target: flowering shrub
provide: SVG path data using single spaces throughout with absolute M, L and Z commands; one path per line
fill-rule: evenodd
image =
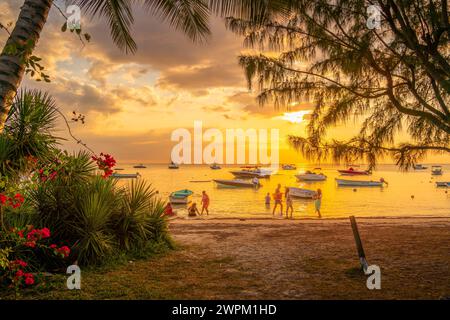
M 24 200 L 24 198 L 20 193 L 16 193 L 13 197 L 10 197 L 2 193 L 1 195 L 0 193 L 0 204 L 2 207 L 6 205 L 6 206 L 10 206 L 11 208 L 15 209 L 19 207 L 23 204 Z
M 38 251 L 42 251 L 61 258 L 67 258 L 70 254 L 70 249 L 66 246 L 59 247 L 55 244 L 47 245 L 46 243 L 52 234 L 48 228 L 38 229 L 31 225 L 21 228 L 12 228 L 8 230 L 3 218 L 5 206 L 14 209 L 19 208 L 24 202 L 24 198 L 19 192 L 11 197 L 2 192 L 0 195 L 0 202 L 1 224 L 2 230 L 0 234 L 0 286 L 5 285 L 16 289 L 16 293 L 21 288 L 31 286 L 36 283 L 36 273 L 31 273 L 40 267 L 29 264 L 37 255 Z
M 36 254 L 38 250 L 49 253 L 55 257 L 66 258 L 69 256 L 71 251 L 69 247 L 65 246 L 58 247 L 56 244 L 46 245 L 45 240 L 50 238 L 51 234 L 50 230 L 47 228 L 38 229 L 31 225 L 24 228 L 12 228 L 4 238 L 3 241 L 8 243 L 8 248 L 4 249 L 3 258 L 3 262 L 0 266 L 0 284 L 6 285 L 17 290 L 24 287 L 28 287 L 37 283 L 36 279 L 39 274 L 31 272 L 37 268 L 28 262 L 26 258 L 30 259 Z M 8 256 L 14 256 L 14 259 L 9 259 Z
M 100 156 L 92 156 L 92 160 L 96 162 L 99 169 L 103 171 L 104 171 L 102 177 L 106 178 L 112 175 L 113 171 L 112 168 L 116 165 L 116 161 L 111 155 L 102 153 L 101 152 Z

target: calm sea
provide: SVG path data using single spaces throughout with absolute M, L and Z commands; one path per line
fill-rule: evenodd
M 166 164 L 148 164 L 146 169 L 134 169 L 132 164 L 119 164 L 118 167 L 126 169 L 120 173 L 132 173 L 139 172 L 141 176 L 152 184 L 162 198 L 167 199 L 170 193 L 182 189 L 189 189 L 194 192 L 193 201 L 200 205 L 201 193 L 204 189 L 209 195 L 211 200 L 210 213 L 210 218 L 272 218 L 271 210 L 265 207 L 264 200 L 266 193 L 273 193 L 278 183 L 282 185 L 283 192 L 285 186 L 298 187 L 315 190 L 320 187 L 323 191 L 322 210 L 323 218 L 347 217 L 351 215 L 364 217 L 441 216 L 450 217 L 450 188 L 437 188 L 434 181 L 450 181 L 450 164 L 443 165 L 444 175 L 435 177 L 431 175 L 430 170 L 431 165 L 427 164 L 428 169 L 421 171 L 400 172 L 395 165 L 379 165 L 371 176 L 359 177 L 340 177 L 346 179 L 379 180 L 382 176 L 390 185 L 383 187 L 338 187 L 334 179 L 341 176 L 336 170 L 344 166 L 320 165 L 323 173 L 329 178 L 324 182 L 306 183 L 297 181 L 295 174 L 318 166 L 297 164 L 297 170 L 293 171 L 280 170 L 268 179 L 261 179 L 263 187 L 257 190 L 242 188 L 227 188 L 219 187 L 211 180 L 216 179 L 234 179 L 229 171 L 238 167 L 222 166 L 222 170 L 211 170 L 208 166 L 196 165 L 183 165 L 177 170 L 169 170 Z M 315 217 L 313 200 L 299 200 L 294 200 L 294 218 L 308 218 Z M 176 207 L 177 213 L 181 216 L 187 216 L 186 208 Z

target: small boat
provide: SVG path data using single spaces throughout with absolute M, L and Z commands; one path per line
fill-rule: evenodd
M 173 162 L 170 163 L 172 164 L 169 164 L 168 168 L 171 169 L 179 169 L 179 165 Z
M 256 184 L 254 182 L 247 180 L 236 179 L 232 180 L 224 180 L 218 179 L 216 180 L 212 180 L 215 182 L 219 185 L 226 186 L 238 187 L 257 188 L 262 186 L 260 183 Z
M 146 168 L 146 166 L 142 164 L 137 165 L 133 166 L 133 168 Z
M 219 170 L 222 168 L 216 163 L 214 163 L 210 165 L 210 169 L 215 170 Z
M 301 174 L 295 175 L 298 180 L 303 181 L 325 181 L 327 178 L 327 176 L 321 173 L 314 173 L 310 171 L 306 171 L 305 173 Z
M 432 166 L 431 169 L 431 174 L 434 175 L 442 175 L 443 173 L 442 166 Z
M 356 170 L 352 167 L 348 168 L 350 169 L 344 170 L 338 170 L 339 173 L 341 173 L 341 175 L 369 175 L 372 173 L 368 170 Z
M 140 177 L 140 175 L 139 173 L 131 174 L 126 174 L 114 173 L 110 176 L 113 178 L 120 179 L 135 179 L 139 177 Z
M 173 204 L 187 204 L 191 202 L 190 196 L 191 197 L 193 193 L 191 190 L 185 189 L 184 190 L 180 190 L 175 192 L 172 192 L 169 197 L 170 202 Z
M 450 182 L 436 182 L 436 186 L 439 187 L 450 187 Z
M 337 179 L 336 177 L 336 181 L 339 187 L 340 186 L 349 186 L 368 187 L 381 187 L 384 183 L 388 183 L 383 179 L 382 178 L 378 181 L 374 181 L 372 180 L 368 181 L 360 180 L 353 180 Z
M 241 178 L 251 178 L 255 177 L 260 178 L 267 178 L 271 176 L 271 172 L 267 171 L 264 171 L 259 168 L 251 167 L 247 168 L 243 168 L 242 170 L 236 171 L 229 171 L 235 176 Z
M 429 167 L 424 166 L 421 164 L 418 164 L 414 165 L 414 170 L 424 170 L 428 168 Z
M 316 191 L 305 189 L 293 187 L 289 187 L 289 193 L 292 197 L 306 199 L 313 199 L 316 194 Z
M 123 171 L 126 169 L 120 168 L 116 168 L 115 171 Z
M 283 166 L 282 164 L 282 169 L 285 170 L 295 170 L 297 169 L 295 165 L 293 164 L 284 164 Z

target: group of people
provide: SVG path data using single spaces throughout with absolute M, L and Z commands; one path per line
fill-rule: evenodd
M 209 209 L 210 199 L 206 191 L 202 191 L 202 197 L 201 202 L 202 208 L 200 212 L 195 201 L 189 206 L 188 211 L 188 217 L 194 217 L 198 215 L 203 215 L 204 211 L 209 216 Z M 272 213 L 275 217 L 275 213 L 278 206 L 280 207 L 280 215 L 283 216 L 283 194 L 281 191 L 281 184 L 278 184 L 277 188 L 273 194 L 274 205 Z M 286 187 L 284 192 L 286 205 L 286 218 L 293 218 L 293 200 L 289 190 L 290 189 Z M 314 197 L 315 203 L 315 209 L 317 214 L 320 219 L 321 217 L 321 213 L 320 211 L 321 207 L 322 193 L 321 189 L 317 189 L 317 191 Z M 171 216 L 176 215 L 169 201 L 166 207 L 164 212 L 166 216 Z M 271 199 L 270 193 L 266 194 L 265 201 L 266 207 L 270 209 Z
M 281 191 L 281 184 L 278 184 L 277 188 L 273 194 L 274 205 L 272 213 L 275 217 L 275 213 L 278 206 L 280 206 L 280 215 L 283 216 L 283 201 L 282 203 L 283 194 Z M 286 187 L 285 190 L 286 214 L 286 218 L 293 218 L 293 200 L 289 188 Z M 322 193 L 321 189 L 317 189 L 315 196 L 314 194 L 315 208 L 316 212 L 321 219 L 321 213 L 320 211 L 321 207 Z M 271 196 L 268 192 L 265 198 L 266 207 L 270 209 Z

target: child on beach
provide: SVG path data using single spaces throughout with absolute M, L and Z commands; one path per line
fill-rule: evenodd
M 267 193 L 266 197 L 265 198 L 265 202 L 266 208 L 270 208 L 270 199 L 271 201 L 270 193 Z
M 194 217 L 198 215 L 196 214 L 200 214 L 196 204 L 195 202 L 189 207 L 188 212 L 188 216 L 190 217 Z
M 273 195 L 275 203 L 273 210 L 273 215 L 275 215 L 275 212 L 278 205 L 280 205 L 280 214 L 282 217 L 283 213 L 282 195 L 282 194 L 281 190 L 280 192 L 281 186 L 282 185 L 278 184 L 277 189 L 276 189 L 274 194 Z
M 175 216 L 176 214 L 173 210 L 171 203 L 169 201 L 169 204 L 168 202 L 164 211 L 164 213 L 165 215 L 170 217 L 171 216 Z
M 206 211 L 206 214 L 209 215 L 208 206 L 209 208 L 210 199 L 206 192 L 207 191 L 202 191 L 202 201 L 201 199 L 202 206 L 201 215 L 203 215 L 203 212 Z
M 315 197 L 314 196 L 315 202 L 315 206 L 316 214 L 317 212 L 319 218 L 321 218 L 321 214 L 320 209 L 321 207 L 322 193 L 321 189 L 317 189 L 317 191 Z
M 289 188 L 286 188 L 285 196 L 286 202 L 286 218 L 288 218 L 288 214 L 290 208 L 291 211 L 290 217 L 292 220 L 293 216 L 293 203 L 292 198 L 289 191 Z

